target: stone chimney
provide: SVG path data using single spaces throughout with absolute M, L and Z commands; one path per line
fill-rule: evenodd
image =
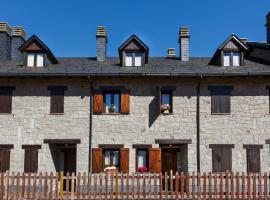
M 270 12 L 269 12 L 266 17 L 266 23 L 267 37 L 267 43 L 270 44 Z
M 12 30 L 9 25 L 5 22 L 0 22 L 0 62 L 4 62 L 10 60 L 11 60 L 12 42 Z
M 247 44 L 248 38 L 240 38 L 240 41 L 244 43 L 245 44 Z
M 12 44 L 12 51 L 11 56 L 13 61 L 19 62 L 23 62 L 24 58 L 23 54 L 19 49 L 20 46 L 24 43 L 26 38 L 26 34 L 23 28 L 24 27 L 15 26 L 13 27 L 12 28 L 12 37 L 13 35 Z
M 97 44 L 97 61 L 102 62 L 106 60 L 107 46 L 107 34 L 106 27 L 104 26 L 99 26 L 98 25 L 96 34 Z
M 179 41 L 178 39 L 179 45 L 180 55 L 180 59 L 183 61 L 189 61 L 189 45 L 190 35 L 189 28 L 184 26 L 182 27 L 180 27 L 179 36 Z
M 168 48 L 167 53 L 167 57 L 170 58 L 175 58 L 176 54 L 175 53 L 175 48 Z

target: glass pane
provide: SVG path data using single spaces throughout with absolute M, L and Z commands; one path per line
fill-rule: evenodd
M 105 97 L 106 109 L 106 113 L 109 113 L 110 112 L 111 102 L 112 102 L 111 99 L 111 94 L 106 94 Z
M 233 55 L 233 66 L 240 66 L 240 52 L 234 52 Z
M 135 66 L 142 66 L 142 53 L 135 53 Z
M 132 66 L 132 53 L 126 53 L 126 64 L 125 62 L 126 66 Z
M 27 57 L 27 66 L 32 67 L 34 66 L 34 59 L 35 55 L 33 54 L 28 54 Z
M 227 52 L 225 52 L 224 55 L 224 66 L 230 66 L 230 57 L 231 53 Z
M 168 94 L 165 93 L 163 94 L 162 95 L 162 100 L 161 98 L 162 104 L 162 105 L 166 104 L 170 105 L 170 94 L 166 93 Z
M 120 160 L 118 159 L 120 159 L 119 152 L 120 151 L 113 151 L 113 165 L 115 166 L 119 166 L 119 164 Z
M 110 156 L 111 152 L 109 151 L 105 151 L 105 155 L 104 158 L 105 156 L 104 161 L 105 165 L 110 165 Z
M 43 67 L 44 63 L 43 64 L 44 61 L 43 54 L 37 54 L 37 65 L 35 66 L 39 67 Z
M 114 100 L 115 112 L 119 113 L 120 111 L 120 104 L 119 106 L 120 102 L 120 95 L 118 94 L 114 94 Z
M 147 152 L 144 150 L 139 150 L 137 155 L 138 157 L 138 167 L 148 167 L 146 166 L 147 156 Z

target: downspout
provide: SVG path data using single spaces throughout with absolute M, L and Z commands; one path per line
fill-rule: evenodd
M 196 124 L 197 128 L 196 126 L 197 131 L 196 129 L 197 135 L 196 133 L 197 137 L 196 138 L 197 142 L 196 140 L 197 148 L 196 146 L 197 154 L 197 172 L 200 172 L 200 95 L 201 79 L 204 77 L 200 76 L 202 77 L 199 77 L 197 85 L 197 94 L 196 111 Z
M 90 82 L 90 77 L 88 77 L 89 83 L 89 101 L 90 99 L 89 106 L 90 106 L 89 113 L 89 162 L 88 171 L 91 172 L 92 168 L 91 170 L 92 162 L 92 125 L 93 109 L 93 86 L 91 80 Z

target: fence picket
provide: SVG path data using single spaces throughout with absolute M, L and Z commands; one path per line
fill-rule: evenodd
M 195 172 L 193 172 L 192 175 L 192 199 L 195 199 Z
M 80 199 L 81 195 L 80 193 L 81 189 L 80 181 L 81 179 L 81 174 L 82 173 L 78 172 L 77 181 L 76 185 L 77 199 Z
M 3 200 L 4 198 L 4 175 L 5 174 L 1 173 L 1 177 L 0 188 L 0 200 Z
M 175 177 L 175 196 L 176 200 L 178 200 L 178 196 L 179 186 L 179 176 L 178 172 L 176 172 Z
M 241 182 L 242 186 L 242 199 L 246 199 L 245 198 L 246 194 L 245 196 L 246 192 L 245 181 L 246 176 L 245 178 L 245 174 L 243 171 L 242 176 L 242 184 Z
M 186 175 L 186 188 L 185 186 L 186 190 L 186 195 L 189 200 L 190 197 L 190 187 L 189 189 L 190 181 L 190 176 L 188 172 Z
M 157 175 L 158 174 L 154 173 L 154 199 L 157 199 Z
M 203 176 L 203 199 L 206 200 L 206 192 L 207 194 L 206 187 L 206 174 L 204 171 Z
M 268 195 L 268 191 L 267 180 L 267 174 L 265 171 L 264 175 L 263 180 L 264 178 L 264 199 L 267 199 Z
M 98 192 L 99 196 L 99 199 L 102 199 L 102 194 L 103 180 L 103 174 L 100 174 L 99 177 L 99 184 L 100 182 L 99 187 L 99 194 Z M 84 199 L 84 198 L 83 197 L 83 199 Z
M 255 173 L 253 173 L 253 199 L 256 199 L 257 198 L 257 194 L 256 185 L 257 187 L 256 182 L 256 178 L 257 178 Z
M 133 172 L 132 174 L 132 178 L 131 185 L 132 189 L 131 187 L 132 193 L 132 199 L 134 200 L 135 198 L 135 192 L 134 194 L 135 187 L 134 182 L 135 182 L 134 178 L 135 180 L 134 176 L 135 176 Z
M 247 182 L 247 194 L 249 200 L 251 198 L 250 185 L 250 173 L 248 173 Z
M 162 176 L 163 176 L 161 172 L 160 171 L 159 176 L 160 190 L 159 194 L 160 192 L 160 199 L 163 199 L 163 191 L 162 193 L 163 187 L 163 180 Z
M 66 191 L 66 196 L 65 197 L 67 198 L 64 198 L 68 200 L 69 198 L 69 192 L 70 186 L 69 185 L 70 181 L 69 178 L 70 180 L 69 173 L 68 171 L 66 174 L 66 189 L 65 187 Z
M 130 185 L 129 180 L 130 176 L 129 172 L 127 172 L 126 177 L 126 199 L 129 200 L 130 189 L 129 186 Z
M 48 174 L 49 173 L 45 172 L 44 185 L 44 198 L 46 199 L 47 198 L 48 188 L 48 182 L 47 184 L 48 178 Z
M 208 177 L 209 177 L 208 181 L 209 183 L 208 182 L 209 186 L 209 199 L 212 199 L 212 174 L 210 171 Z
M 17 177 L 16 184 L 16 199 L 19 199 L 20 189 L 20 173 L 18 172 L 16 176 L 17 176 L 16 179 Z
M 73 200 L 75 197 L 75 174 L 76 173 L 72 172 L 71 177 L 71 199 Z
M 240 191 L 239 184 L 239 172 L 237 172 L 236 175 L 236 199 L 239 200 L 239 195 Z
M 231 183 L 230 181 L 231 186 L 230 189 L 230 193 L 231 199 L 234 199 L 234 174 L 232 171 L 230 174 L 230 179 Z
M 83 199 L 85 199 L 86 193 L 86 172 L 84 172 L 83 175 L 83 182 L 82 191 L 82 195 Z M 101 186 L 102 186 L 102 185 L 101 184 Z
M 50 175 L 50 179 L 49 177 L 50 181 L 50 186 L 49 199 L 52 199 L 53 195 L 53 174 L 51 171 Z

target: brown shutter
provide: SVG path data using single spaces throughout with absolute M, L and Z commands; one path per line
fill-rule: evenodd
M 101 114 L 103 110 L 103 96 L 101 92 L 97 92 L 94 94 L 93 101 L 93 113 L 96 114 Z
M 161 170 L 161 149 L 159 148 L 150 148 L 149 151 L 149 171 L 152 172 L 160 172 Z
M 261 168 L 260 163 L 260 149 L 258 148 L 247 148 L 247 172 L 260 172 Z
M 128 172 L 129 170 L 129 148 L 121 148 L 120 151 L 120 171 L 123 172 Z
M 218 88 L 212 89 L 211 94 L 211 112 L 214 113 L 229 113 L 231 112 L 230 106 L 231 108 L 230 101 L 231 91 L 231 87 L 222 87 Z
M 102 149 L 100 148 L 93 148 L 92 151 L 92 172 L 102 172 L 103 170 L 103 160 Z
M 0 93 L 0 113 L 11 113 L 12 111 L 12 90 L 10 89 L 4 89 L 2 90 L 1 88 Z
M 10 149 L 8 148 L 1 148 L 0 146 L 0 172 L 2 173 L 7 171 L 10 170 Z
M 232 151 L 230 147 L 226 147 L 222 146 L 223 147 L 216 147 L 212 149 L 212 171 L 215 172 L 220 172 L 231 171 L 232 169 Z
M 121 113 L 124 114 L 129 114 L 130 112 L 130 95 L 128 91 L 124 91 L 126 92 L 122 92 L 121 95 Z
M 50 113 L 64 113 L 64 92 L 66 89 L 66 87 L 64 86 L 49 86 L 49 90 L 51 91 L 51 100 L 50 109 Z
M 25 148 L 24 166 L 24 172 L 28 172 L 35 173 L 38 171 L 38 150 L 40 147 L 40 145 L 36 146 L 32 146 L 31 145 L 27 146 L 23 146 L 24 150 Z

